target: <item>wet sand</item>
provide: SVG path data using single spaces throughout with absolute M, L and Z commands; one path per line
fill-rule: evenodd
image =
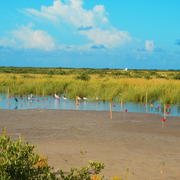
M 50 164 L 56 168 L 61 168 L 66 170 L 72 167 L 81 167 L 87 164 L 88 160 L 94 160 L 104 162 L 106 166 L 103 173 L 109 177 L 116 175 L 124 175 L 129 168 L 128 180 L 180 180 L 180 117 L 170 117 L 166 123 L 164 128 L 161 127 L 161 121 L 162 117 L 158 115 L 138 113 L 113 112 L 113 120 L 110 120 L 108 112 L 84 111 L 45 110 L 0 110 L 0 129 L 6 127 L 9 135 L 13 137 L 17 137 L 21 135 L 25 136 L 25 139 L 34 144 L 37 145 L 37 151 L 42 154 L 47 156 Z

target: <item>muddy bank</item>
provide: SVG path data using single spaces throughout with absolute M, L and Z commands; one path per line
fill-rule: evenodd
M 161 127 L 161 121 L 162 117 L 159 115 L 140 113 L 133 113 L 113 112 L 113 120 L 110 120 L 108 112 L 86 111 L 43 110 L 0 110 L 0 128 L 6 127 L 9 135 L 16 137 L 19 135 L 23 135 L 26 139 L 37 146 L 37 150 L 42 154 L 48 156 L 49 162 L 52 166 L 59 167 L 65 169 L 72 167 L 80 167 L 87 164 L 88 160 L 97 160 L 105 163 L 106 167 L 103 173 L 109 176 L 123 174 L 129 167 L 129 179 L 136 180 L 147 179 L 152 180 L 165 179 L 169 180 L 174 179 L 180 180 L 180 117 L 170 117 L 166 123 L 164 128 Z

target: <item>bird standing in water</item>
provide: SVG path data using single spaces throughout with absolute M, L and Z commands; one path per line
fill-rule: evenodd
M 14 100 L 17 102 L 18 102 L 18 100 L 15 96 Z

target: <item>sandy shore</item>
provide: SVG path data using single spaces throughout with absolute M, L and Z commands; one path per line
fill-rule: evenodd
M 80 167 L 87 164 L 88 160 L 96 160 L 105 163 L 106 167 L 103 173 L 108 176 L 121 175 L 125 173 L 127 168 L 129 168 L 129 180 L 180 180 L 180 117 L 170 117 L 166 123 L 165 128 L 161 128 L 161 116 L 141 113 L 127 113 L 113 112 L 113 120 L 109 120 L 108 112 L 84 111 L 41 110 L 0 110 L 0 128 L 6 127 L 8 132 L 12 137 L 16 137 L 21 134 L 29 141 L 37 146 L 37 150 L 42 154 L 48 156 L 49 162 L 52 166 L 61 168 L 66 170 L 72 167 Z

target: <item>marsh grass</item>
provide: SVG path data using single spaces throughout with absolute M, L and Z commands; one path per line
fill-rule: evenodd
M 44 95 L 53 95 L 54 93 L 61 94 L 66 94 L 69 98 L 73 99 L 77 96 L 90 98 L 88 99 L 93 100 L 97 97 L 101 100 L 109 101 L 113 101 L 120 102 L 120 100 L 131 102 L 140 103 L 146 103 L 146 93 L 147 95 L 147 102 L 150 103 L 157 101 L 168 104 L 180 104 L 180 80 L 155 79 L 135 78 L 118 78 L 111 76 L 107 76 L 91 75 L 89 80 L 84 81 L 76 78 L 76 75 L 58 75 L 36 74 L 0 74 L 0 93 L 7 94 L 9 88 L 10 95 L 25 95 L 29 94 Z

